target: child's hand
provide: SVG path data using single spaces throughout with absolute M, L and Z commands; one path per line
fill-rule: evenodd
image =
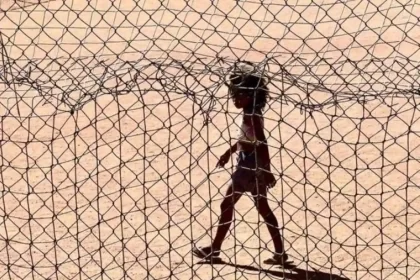
M 268 184 L 268 188 L 271 188 L 275 186 L 276 182 L 276 180 L 273 174 L 271 172 L 266 175 L 266 179 Z
M 230 157 L 230 153 L 227 152 L 223 154 L 220 158 L 216 166 L 217 167 L 222 168 L 220 167 L 224 167 L 227 162 L 228 162 Z

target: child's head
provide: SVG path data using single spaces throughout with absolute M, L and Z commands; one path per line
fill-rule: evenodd
M 248 109 L 263 110 L 266 104 L 268 96 L 268 89 L 266 84 L 266 80 L 258 74 L 251 70 L 249 66 L 245 65 L 246 66 L 241 67 L 229 76 L 229 85 L 228 83 L 231 98 L 232 98 L 234 103 L 237 108 Z

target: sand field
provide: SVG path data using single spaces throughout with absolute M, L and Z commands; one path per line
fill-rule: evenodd
M 416 97 L 412 90 L 418 86 L 418 53 L 420 4 L 415 1 L 303 1 L 219 1 L 160 1 L 108 0 L 22 1 L 0 0 L 0 31 L 2 46 L 0 65 L 1 166 L 0 223 L 0 279 L 341 279 L 419 279 L 420 235 L 419 212 L 420 123 Z M 223 264 L 201 264 L 190 254 L 193 244 L 206 245 L 214 234 L 221 201 L 234 166 L 230 162 L 225 170 L 215 169 L 218 157 L 236 137 L 240 115 L 228 98 L 223 76 L 238 58 L 261 63 L 270 79 L 271 100 L 265 113 L 266 129 L 277 185 L 269 194 L 270 203 L 281 225 L 287 249 L 298 267 L 292 271 L 263 265 L 262 260 L 270 255 L 272 248 L 268 232 L 248 196 L 237 203 L 234 226 L 223 247 Z M 285 79 L 285 71 L 294 77 L 296 85 Z

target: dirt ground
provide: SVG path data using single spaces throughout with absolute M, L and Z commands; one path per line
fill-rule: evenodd
M 330 88 L 335 94 L 312 87 L 310 103 L 320 104 L 327 99 L 350 91 L 357 95 L 407 90 L 418 85 L 418 53 L 420 4 L 415 1 L 328 1 L 261 1 L 95 0 L 40 1 L 20 1 L 25 5 L 9 0 L 0 0 L 0 32 L 3 47 L 0 57 L 1 170 L 0 219 L 0 279 L 365 279 L 419 279 L 420 236 L 419 209 L 420 123 L 416 97 L 410 91 L 404 95 L 370 99 L 366 104 L 354 99 L 310 112 L 297 107 L 307 96 L 304 88 L 283 83 L 281 69 L 285 69 L 305 82 Z M 192 245 L 207 245 L 215 232 L 220 202 L 228 184 L 232 165 L 225 170 L 214 169 L 218 157 L 236 136 L 240 115 L 226 98 L 226 87 L 216 88 L 210 75 L 201 74 L 199 81 L 183 80 L 162 85 L 157 78 L 181 75 L 173 60 L 192 61 L 203 58 L 192 66 L 202 69 L 224 69 L 237 58 L 260 62 L 266 59 L 273 82 L 270 86 L 273 97 L 290 97 L 290 102 L 271 101 L 264 115 L 274 174 L 279 181 L 269 195 L 270 203 L 282 227 L 287 250 L 298 267 L 292 271 L 263 265 L 273 247 L 266 228 L 247 195 L 237 203 L 234 226 L 223 247 L 223 264 L 200 264 L 191 254 Z M 125 95 L 104 94 L 73 112 L 61 100 L 65 92 L 71 105 L 88 98 L 100 81 L 109 88 L 119 85 L 108 69 L 124 69 L 123 61 L 136 61 L 140 66 L 156 60 L 169 65 L 162 69 L 155 65 L 141 72 L 144 81 Z M 184 94 L 173 93 L 171 87 L 188 84 L 204 100 L 211 93 L 218 99 L 206 126 L 199 106 Z M 33 64 L 29 80 L 38 82 L 48 95 L 43 96 L 27 83 L 19 84 L 16 78 L 29 71 L 28 63 Z M 226 61 L 214 63 L 215 56 L 225 57 Z

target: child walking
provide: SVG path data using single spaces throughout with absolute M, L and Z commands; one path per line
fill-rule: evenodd
M 267 196 L 267 190 L 275 185 L 275 179 L 271 171 L 271 166 L 267 142 L 264 132 L 264 120 L 262 114 L 268 98 L 268 89 L 264 78 L 249 69 L 249 65 L 245 65 L 235 72 L 229 77 L 229 93 L 236 107 L 243 110 L 243 118 L 239 140 L 226 151 L 220 158 L 217 164 L 218 167 L 224 167 L 232 155 L 237 151 L 239 152 L 236 171 L 232 174 L 232 179 L 225 196 L 221 204 L 221 214 L 216 235 L 210 246 L 194 248 L 193 254 L 200 258 L 209 258 L 219 256 L 222 244 L 226 236 L 233 219 L 234 209 L 234 205 L 241 197 L 243 193 L 248 192 L 252 194 L 256 208 L 264 220 L 267 226 L 275 248 L 275 252 L 272 257 L 264 261 L 265 264 L 283 264 L 288 260 L 278 226 L 278 222 L 268 203 Z

